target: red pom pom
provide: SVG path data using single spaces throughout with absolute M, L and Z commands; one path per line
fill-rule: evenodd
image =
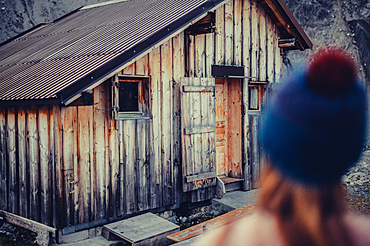
M 314 54 L 313 59 L 309 66 L 308 71 L 308 78 L 307 82 L 311 88 L 319 92 L 332 95 L 339 95 L 344 93 L 351 89 L 354 85 L 356 81 L 356 65 L 354 61 L 347 52 L 342 49 L 338 48 L 328 48 L 320 50 Z

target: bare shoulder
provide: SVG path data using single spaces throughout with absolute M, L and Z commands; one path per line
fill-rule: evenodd
M 243 237 L 249 238 L 247 234 L 250 234 L 250 229 L 253 225 L 256 217 L 256 213 L 254 213 L 247 217 L 238 220 L 226 226 L 210 230 L 208 230 L 205 234 L 201 236 L 194 242 L 193 246 L 197 246 L 226 245 L 238 245 L 237 241 L 243 241 Z
M 351 231 L 354 235 L 354 238 L 358 239 L 359 246 L 360 245 L 370 245 L 370 217 L 366 215 L 352 212 L 348 212 L 345 217 L 346 222 L 348 226 L 349 226 Z
M 252 215 L 239 219 L 228 225 L 224 227 L 209 231 L 198 239 L 198 241 L 193 245 L 198 246 L 209 246 L 216 245 L 220 246 L 229 245 L 237 246 L 246 245 L 282 245 L 280 240 L 277 235 L 276 224 L 273 218 L 270 214 L 260 211 L 255 211 Z

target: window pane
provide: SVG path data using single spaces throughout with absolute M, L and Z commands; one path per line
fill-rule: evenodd
M 120 112 L 122 112 L 139 111 L 138 96 L 138 87 L 139 83 L 137 82 L 122 82 L 120 83 L 119 104 Z
M 260 109 L 259 108 L 259 95 L 258 86 L 250 86 L 249 89 L 249 109 L 256 110 Z

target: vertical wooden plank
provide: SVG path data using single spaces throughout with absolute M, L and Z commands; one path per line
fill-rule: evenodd
M 9 107 L 7 113 L 7 144 L 8 162 L 9 172 L 8 176 L 9 180 L 8 183 L 9 187 L 8 202 L 8 211 L 12 213 L 18 213 L 18 196 L 17 164 L 17 159 L 16 154 L 17 150 L 16 145 L 16 121 L 15 116 L 16 112 L 14 107 Z
M 137 173 L 135 169 L 137 168 L 136 157 L 136 148 L 135 144 L 136 128 L 136 120 L 124 120 L 123 123 L 123 127 L 124 141 L 126 153 L 125 171 L 126 191 L 126 200 L 127 214 L 133 213 L 137 211 L 137 206 L 136 199 L 137 201 L 136 193 L 135 189 L 137 189 L 135 186 L 137 177 Z
M 111 191 L 109 205 L 109 217 L 118 216 L 119 206 L 119 200 L 120 196 L 119 189 L 120 176 L 119 163 L 119 146 L 117 130 L 117 121 L 109 119 L 109 130 L 108 134 L 109 144 L 108 142 L 109 150 L 109 160 L 111 172 L 110 177 L 111 175 Z
M 94 123 L 92 122 L 93 112 L 92 107 L 86 106 L 79 106 L 78 109 L 78 136 L 78 153 L 79 159 L 78 168 L 79 192 L 78 202 L 79 204 L 79 210 L 78 219 L 79 223 L 86 223 L 91 220 L 90 216 L 91 208 L 91 174 L 90 172 L 91 168 L 92 156 L 90 144 L 90 125 Z
M 105 208 L 106 196 L 106 186 L 105 182 L 106 168 L 106 162 L 105 149 L 106 151 L 105 140 L 106 136 L 105 135 L 105 99 L 104 97 L 105 93 L 105 87 L 103 83 L 94 89 L 94 153 L 94 169 L 96 184 L 96 194 L 94 195 L 96 204 L 95 211 L 96 220 L 100 219 L 105 218 L 106 206 Z
M 181 133 L 182 137 L 182 166 L 183 180 L 182 178 L 183 184 L 183 191 L 189 191 L 190 184 L 186 183 L 185 177 L 189 175 L 193 174 L 194 170 L 192 147 L 192 139 L 191 135 L 186 135 L 183 130 Z M 183 93 L 183 86 L 188 85 L 192 78 L 182 78 L 181 81 L 180 95 L 181 99 L 181 121 L 182 129 L 186 127 L 191 125 L 191 117 L 192 111 L 191 113 L 192 104 L 188 103 L 191 99 L 190 93 Z
M 51 226 L 56 227 L 56 187 L 55 166 L 55 128 L 54 124 L 55 119 L 54 112 L 54 105 L 50 105 L 48 108 L 49 120 L 48 118 L 49 126 L 49 148 L 50 154 L 49 158 L 50 180 L 49 182 L 50 186 L 49 188 L 50 192 L 50 215 L 51 217 L 49 221 Z
M 280 38 L 280 34 L 278 29 L 275 26 L 275 45 L 274 43 L 275 51 L 275 80 L 276 82 L 280 82 L 280 80 L 282 72 L 282 57 L 280 49 L 278 46 L 278 39 Z
M 224 9 L 224 5 L 220 6 L 217 10 L 216 8 L 215 15 L 216 28 L 215 35 L 215 64 L 225 64 L 224 61 L 225 55 L 224 50 L 225 52 L 225 36 L 224 29 L 225 31 L 224 13 L 225 15 Z
M 138 195 L 137 197 L 138 211 L 142 211 L 147 209 L 147 201 L 146 203 L 147 197 L 147 183 L 146 185 L 147 168 L 146 170 L 147 165 L 145 153 L 145 146 L 147 134 L 146 131 L 146 124 L 145 120 L 137 120 L 137 135 L 135 139 L 136 153 L 137 159 L 136 157 L 137 167 L 137 177 Z
M 248 85 L 249 79 L 244 79 L 242 87 L 242 96 L 243 110 L 242 114 L 243 126 L 243 137 L 242 135 L 243 143 L 243 153 L 244 175 L 243 190 L 249 190 L 252 188 L 251 183 L 251 172 L 250 157 L 249 153 L 250 149 L 250 141 L 249 118 L 247 112 L 249 103 L 248 94 Z M 245 71 L 245 76 L 251 76 L 251 71 L 250 67 L 251 63 L 250 57 L 251 37 L 251 9 L 250 0 L 244 0 L 243 3 L 243 63 Z
M 205 71 L 206 71 L 204 76 L 207 77 L 212 77 L 212 66 L 215 62 L 214 50 L 215 52 L 214 45 L 215 41 L 214 40 L 215 35 L 212 33 L 210 33 L 205 35 L 206 42 L 205 47 L 206 45 L 206 67 Z
M 257 140 L 258 133 L 259 117 L 261 116 L 252 116 L 253 119 L 252 124 L 252 150 L 253 160 L 252 169 L 253 175 L 252 173 L 253 183 L 253 188 L 257 188 L 259 187 L 260 169 L 260 155 L 258 139 Z
M 19 176 L 19 215 L 23 217 L 28 218 L 28 214 L 27 209 L 28 205 L 27 192 L 27 163 L 26 158 L 27 160 L 26 153 L 27 153 L 26 146 L 26 112 L 24 106 L 19 106 L 17 110 L 17 117 L 18 139 L 18 160 L 19 170 L 18 168 Z
M 89 211 L 90 217 L 90 221 L 92 221 L 96 220 L 96 198 L 97 192 L 96 177 L 97 177 L 96 173 L 95 160 L 94 161 L 95 155 L 95 140 L 94 136 L 95 132 L 95 123 L 94 112 L 95 110 L 93 106 L 90 110 L 91 110 L 90 115 L 90 124 L 88 125 L 89 129 L 89 143 L 90 165 L 90 198 L 86 198 L 86 199 L 90 199 L 90 213 Z M 95 103 L 95 96 L 94 98 L 94 105 Z M 95 91 L 94 89 L 94 93 L 95 95 Z
M 126 196 L 125 175 L 125 168 L 126 156 L 124 140 L 123 135 L 124 137 L 123 126 L 123 121 L 119 120 L 121 121 L 117 121 L 117 125 L 119 144 L 119 209 L 118 216 L 120 216 L 124 214 L 126 214 Z
M 172 138 L 173 132 L 172 125 L 173 127 L 172 116 L 172 70 L 172 43 L 170 39 L 161 46 L 161 72 L 162 76 L 161 80 L 162 84 L 162 99 L 161 103 L 162 114 L 161 112 L 162 120 L 161 128 L 162 136 L 161 134 L 162 140 L 161 142 L 162 152 L 163 184 L 163 205 L 168 205 L 172 204 L 172 185 L 173 181 L 172 179 L 173 175 L 172 171 L 173 155 L 173 148 Z
M 209 171 L 212 172 L 217 172 L 216 169 L 216 132 L 211 132 L 209 133 L 208 134 L 208 141 L 209 163 Z M 216 127 L 215 101 L 215 97 L 214 93 L 208 95 L 208 125 Z M 206 193 L 205 195 L 206 195 L 205 199 L 211 199 L 215 197 L 215 188 L 214 186 L 212 187 L 208 187 L 205 189 Z M 215 79 L 213 78 L 208 78 L 207 83 L 208 86 L 215 86 Z M 216 185 L 216 178 L 209 180 L 206 181 L 208 182 L 212 182 Z
M 125 75 L 133 75 L 135 74 L 135 70 L 136 66 L 135 67 L 135 62 L 131 64 L 122 70 L 122 74 Z
M 195 72 L 196 67 L 195 62 L 196 62 L 195 51 L 195 36 L 191 35 L 188 35 L 189 42 L 188 57 L 188 65 L 189 63 L 188 72 L 188 76 L 190 77 L 194 77 L 196 74 L 196 70 Z
M 70 226 L 74 224 L 74 161 L 74 145 L 75 141 L 74 130 L 74 126 L 73 125 L 76 112 L 76 107 L 63 107 L 61 110 L 61 118 L 63 133 L 63 146 L 62 144 L 63 152 L 62 156 L 63 160 L 62 168 L 63 176 L 63 183 L 64 197 L 63 210 L 64 226 Z
M 234 50 L 234 64 L 237 65 L 242 65 L 242 41 L 243 37 L 242 26 L 242 0 L 234 0 Z
M 79 199 L 80 194 L 79 193 L 79 188 L 80 184 L 78 172 L 79 169 L 78 164 L 78 157 L 79 159 L 78 150 L 79 144 L 78 123 L 78 109 L 77 107 L 73 107 L 72 121 L 73 143 L 72 142 L 73 150 L 73 156 L 72 161 L 73 161 L 72 165 L 73 171 L 73 193 L 72 202 L 73 206 L 71 210 L 73 212 L 72 217 L 73 215 L 73 223 L 75 224 L 79 224 L 78 216 L 80 208 Z
M 0 209 L 6 211 L 7 209 L 7 196 L 8 192 L 7 187 L 7 162 L 6 155 L 7 151 L 6 142 L 6 108 L 4 107 L 0 107 Z
M 161 158 L 161 116 L 161 88 L 160 84 L 161 76 L 161 70 L 160 47 L 152 50 L 149 54 L 149 73 L 151 76 L 151 89 L 152 100 L 150 100 L 151 104 L 152 119 L 151 128 L 151 167 L 150 171 L 151 177 L 151 207 L 153 208 L 162 206 L 162 192 L 161 185 L 162 181 Z
M 274 79 L 274 34 L 274 25 L 271 19 L 267 16 L 267 61 L 267 80 L 271 83 L 275 82 Z
M 109 215 L 110 208 L 109 207 L 111 197 L 112 189 L 112 183 L 111 185 L 112 178 L 111 174 L 112 174 L 111 170 L 110 155 L 109 157 L 110 152 L 109 147 L 109 128 L 110 122 L 109 124 L 110 116 L 109 112 L 110 98 L 109 93 L 111 84 L 109 83 L 104 83 L 100 85 L 102 86 L 105 93 L 101 95 L 101 99 L 104 103 L 104 132 L 105 140 L 104 138 L 105 150 L 105 170 L 104 181 L 103 181 L 105 189 L 105 202 L 104 200 L 105 217 L 108 217 Z
M 267 72 L 266 65 L 267 67 L 266 60 L 266 53 L 267 55 L 266 48 L 266 40 L 268 36 L 267 30 L 266 27 L 266 14 L 262 6 L 260 4 L 259 6 L 259 16 L 260 24 L 259 22 L 260 32 L 260 59 L 260 64 L 259 68 L 260 72 L 260 81 L 266 81 L 267 77 Z
M 39 151 L 38 149 L 39 147 L 37 130 L 37 123 L 36 106 L 31 106 L 28 108 L 27 121 L 27 130 L 28 146 L 27 144 L 28 156 L 29 169 L 30 185 L 29 193 L 30 199 L 30 219 L 40 221 L 40 209 L 39 188 L 40 183 L 39 176 L 39 164 L 38 166 L 39 154 L 38 156 Z
M 209 139 L 210 135 L 210 133 L 201 133 L 200 135 L 199 133 L 201 140 L 201 166 L 202 164 L 201 172 L 210 172 L 211 170 L 210 159 L 210 152 L 211 150 L 209 145 L 210 145 Z M 207 111 L 209 110 L 210 102 L 210 96 L 209 98 L 210 93 L 202 92 L 200 94 L 200 113 L 201 117 L 200 121 L 200 126 L 209 126 L 213 124 L 213 121 L 209 121 L 212 119 L 209 119 L 208 115 L 209 115 L 211 111 Z M 203 86 L 208 86 L 208 82 L 212 79 L 210 78 L 201 78 L 200 81 L 200 85 Z M 206 194 L 205 189 L 199 189 L 201 201 L 206 199 Z
M 206 70 L 206 66 L 205 61 L 206 61 L 205 50 L 205 35 L 196 35 L 195 38 L 195 73 L 196 77 L 204 77 L 206 73 L 205 70 Z
M 229 150 L 228 152 L 229 141 L 228 134 L 229 136 L 228 130 L 229 132 L 229 120 L 228 122 L 229 114 L 228 110 L 229 100 L 228 79 L 225 78 L 221 80 L 223 80 L 224 98 L 223 104 L 224 103 L 223 108 L 224 106 L 225 113 L 224 118 L 225 116 L 225 135 L 224 135 L 226 140 L 225 145 L 225 155 L 224 159 L 225 163 L 225 172 L 226 176 L 228 175 L 229 165 Z
M 229 103 L 228 104 L 228 126 L 229 124 L 228 133 L 228 156 L 229 160 L 228 175 L 232 177 L 238 178 L 242 178 L 242 173 L 241 146 L 241 106 L 240 83 L 240 79 L 229 79 L 228 88 Z
M 225 64 L 228 65 L 233 65 L 234 63 L 234 59 L 233 61 L 234 55 L 234 23 L 233 18 L 234 20 L 233 9 L 233 0 L 229 1 L 225 4 Z
M 258 4 L 256 0 L 251 0 L 251 58 L 250 56 L 251 62 L 251 76 L 256 78 L 259 74 L 258 73 L 258 67 L 259 47 L 259 40 L 258 25 L 259 27 L 258 18 L 259 18 L 258 11 Z
M 147 75 L 148 73 L 148 55 L 146 55 L 144 56 L 135 62 L 136 70 L 135 68 L 136 75 Z
M 209 156 L 210 160 L 209 169 L 210 172 L 216 171 L 216 132 L 210 132 L 212 133 L 208 133 L 208 140 Z M 215 104 L 215 99 L 214 95 L 210 94 L 208 96 L 208 125 L 213 126 L 215 127 L 216 121 L 216 116 L 215 109 L 216 111 Z M 208 78 L 207 81 L 207 86 L 215 86 L 215 79 L 213 78 Z
M 202 164 L 201 160 L 202 152 L 201 138 L 201 134 L 192 134 L 192 144 L 194 147 L 194 154 L 193 158 L 194 173 L 192 174 L 201 173 L 202 171 Z M 192 111 L 191 127 L 197 127 L 201 126 L 201 93 L 197 92 L 193 93 L 191 93 L 192 95 Z M 198 86 L 202 85 L 201 84 L 201 79 L 199 78 L 193 78 L 193 85 Z
M 61 113 L 61 109 L 58 104 L 53 106 L 54 126 L 54 148 L 55 154 L 54 152 L 55 172 L 55 183 L 52 188 L 55 189 L 55 198 L 54 203 L 55 211 L 55 215 L 53 219 L 53 223 L 54 227 L 59 228 L 64 227 L 65 217 L 64 210 L 63 206 L 64 206 L 63 194 L 65 194 L 64 190 L 62 165 L 63 161 L 63 143 L 62 139 L 63 135 L 62 126 Z
M 181 77 L 185 77 L 184 52 L 184 32 L 182 32 L 173 38 L 173 78 L 174 82 L 173 89 L 173 131 L 174 135 L 173 140 L 173 149 L 174 155 L 173 162 L 173 181 L 174 179 L 173 188 L 173 201 L 176 205 L 182 202 L 182 185 L 181 180 L 182 172 L 181 141 L 181 102 L 180 98 L 181 82 Z
M 51 195 L 50 190 L 51 184 L 50 167 L 49 162 L 50 158 L 49 133 L 49 127 L 48 106 L 43 106 L 39 107 L 38 116 L 38 120 L 39 148 L 40 154 L 39 153 L 40 162 L 40 185 L 41 207 L 41 223 L 49 225 L 51 224 L 51 211 L 50 207 L 51 203 Z

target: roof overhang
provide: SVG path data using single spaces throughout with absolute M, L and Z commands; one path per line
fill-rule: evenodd
M 286 4 L 283 0 L 258 0 L 279 30 L 282 41 L 279 45 L 282 48 L 289 50 L 300 49 L 298 50 L 312 49 L 312 43 L 309 38 L 303 30 Z
M 87 91 L 105 81 L 116 73 L 121 70 L 123 65 L 127 64 L 137 57 L 141 56 L 152 48 L 173 35 L 184 30 L 192 24 L 205 16 L 210 11 L 212 11 L 227 2 L 227 0 L 209 0 L 196 8 L 188 14 L 165 27 L 144 41 L 136 45 L 92 72 L 57 94 L 58 98 L 61 98 L 61 103 L 64 104 L 71 102 L 75 98 L 83 92 Z

